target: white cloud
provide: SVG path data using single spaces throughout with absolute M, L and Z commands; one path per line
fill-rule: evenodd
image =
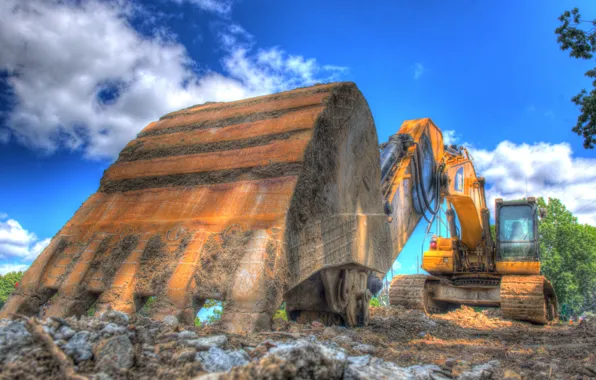
M 551 110 L 547 110 L 544 114 L 545 117 L 552 119 L 554 119 L 555 115 L 553 111 Z
M 420 78 L 426 70 L 426 68 L 420 63 L 416 63 L 414 66 L 414 79 L 416 79 L 416 80 Z
M 265 49 L 258 49 L 254 54 L 252 51 L 255 44 L 254 37 L 240 26 L 233 24 L 220 32 L 219 36 L 223 48 L 228 54 L 222 61 L 223 66 L 230 76 L 240 81 L 246 86 L 254 91 L 265 93 L 291 89 L 297 87 L 312 85 L 323 80 L 330 81 L 338 79 L 341 74 L 346 72 L 348 68 L 332 65 L 320 66 L 314 58 L 306 59 L 299 55 L 292 55 L 277 47 Z
M 29 265 L 19 264 L 1 264 L 0 267 L 0 275 L 4 275 L 11 272 L 23 272 L 27 269 L 28 269 Z
M 0 212 L 0 221 L 1 221 L 8 218 L 8 214 L 4 213 L 5 212 Z
M 525 144 L 517 144 L 507 141 L 502 141 L 494 150 L 470 149 L 474 162 L 477 174 L 485 177 L 487 181 L 487 201 L 492 214 L 495 197 L 500 197 L 504 199 L 519 199 L 526 196 L 526 182 L 527 184 L 527 196 L 559 198 L 570 211 L 576 212 L 579 222 L 596 225 L 596 159 L 574 157 L 570 145 L 566 143 L 552 144 L 547 143 Z
M 221 34 L 225 56 L 222 61 L 227 76 L 207 69 L 201 77 L 195 73 L 196 63 L 189 56 L 187 50 L 161 27 L 152 37 L 143 36 L 132 28 L 128 20 L 144 12 L 124 0 L 105 2 L 94 0 L 75 2 L 36 0 L 5 0 L 0 3 L 0 71 L 4 70 L 11 74 L 7 80 L 17 104 L 9 116 L 7 124 L 17 141 L 39 151 L 52 153 L 61 148 L 82 151 L 87 158 L 114 158 L 126 143 L 150 122 L 169 112 L 207 101 L 230 101 L 335 79 L 346 69 L 329 66 L 320 67 L 315 60 L 288 54 L 278 48 L 264 49 L 253 53 L 254 38 L 240 26 L 232 24 Z M 192 1 L 205 9 L 215 10 L 229 2 Z
M 179 4 L 185 3 L 186 2 L 196 6 L 204 10 L 218 13 L 223 14 L 228 14 L 231 10 L 234 0 L 171 0 Z
M 36 235 L 23 228 L 20 223 L 13 219 L 3 220 L 7 217 L 0 218 L 0 260 L 13 259 L 19 259 L 23 261 L 32 261 L 38 256 L 49 243 L 51 239 L 44 239 L 40 241 Z
M 443 143 L 446 145 L 458 144 L 459 139 L 456 135 L 456 131 L 454 130 L 444 130 L 443 132 L 442 130 L 443 138 Z

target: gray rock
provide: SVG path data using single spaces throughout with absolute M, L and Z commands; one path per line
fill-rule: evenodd
M 91 377 L 92 380 L 113 380 L 113 378 L 107 374 L 103 372 L 99 372 Z
M 214 336 L 204 337 L 196 339 L 186 341 L 187 345 L 194 347 L 198 350 L 208 350 L 212 347 L 221 347 L 228 342 L 227 336 L 223 335 L 216 335 Z
M 87 331 L 78 331 L 64 346 L 64 352 L 68 355 L 74 359 L 75 363 L 86 360 L 90 360 L 93 356 L 92 347 L 90 340 L 91 334 Z
M 124 313 L 114 310 L 110 310 L 105 312 L 100 316 L 100 320 L 106 322 L 111 322 L 115 323 L 119 325 L 127 326 L 129 321 L 129 316 Z
M 184 330 L 178 333 L 178 339 L 188 340 L 191 339 L 195 339 L 198 337 L 196 333 L 197 332 L 192 331 Z
M 347 356 L 343 350 L 337 350 L 303 340 L 299 340 L 294 342 L 281 344 L 270 350 L 266 357 L 275 356 L 285 360 L 295 366 L 297 371 L 296 378 L 312 378 L 341 379 L 347 362 Z
M 200 361 L 208 372 L 221 372 L 228 371 L 233 367 L 246 365 L 249 361 L 249 356 L 242 350 L 229 350 L 225 351 L 217 347 L 212 347 L 207 351 L 203 351 L 196 354 L 195 359 L 196 361 Z
M 343 379 L 348 380 L 352 380 L 369 379 L 373 378 L 378 379 L 398 379 L 421 380 L 432 380 L 436 377 L 433 373 L 440 370 L 439 366 L 432 365 L 405 367 L 400 367 L 392 363 L 383 361 L 382 359 L 376 358 L 372 358 L 369 364 L 364 366 L 360 366 L 353 364 L 349 364 L 345 370 Z
M 174 326 L 178 325 L 179 322 L 177 317 L 173 315 L 168 315 L 163 319 L 163 323 L 167 325 Z
M 134 359 L 134 348 L 127 336 L 119 335 L 109 339 L 97 350 L 96 365 L 96 369 L 101 370 L 109 370 L 117 372 L 120 369 L 132 367 Z
M 351 338 L 345 335 L 340 335 L 333 338 L 333 341 L 341 345 L 345 345 L 352 346 L 356 344 Z
M 372 354 L 376 352 L 377 348 L 374 346 L 366 344 L 359 344 L 355 346 L 354 345 L 353 349 L 368 354 Z
M 155 348 L 153 345 L 147 344 L 146 343 L 142 345 L 142 350 L 145 351 L 154 352 Z
M 473 366 L 471 370 L 463 372 L 458 378 L 458 380 L 478 380 L 491 379 L 494 371 L 493 367 L 489 363 L 485 364 Z
M 196 355 L 196 351 L 193 349 L 188 349 L 180 352 L 174 355 L 173 358 L 177 363 L 178 366 L 182 363 L 190 362 L 194 360 Z
M 67 341 L 60 339 L 55 341 L 55 344 L 61 348 L 63 348 L 67 343 Z
M 62 325 L 58 330 L 55 335 L 55 339 L 59 339 L 68 340 L 74 336 L 76 332 L 76 331 L 69 327 L 70 326 Z
M 370 361 L 372 356 L 368 355 L 363 355 L 365 356 L 351 356 L 347 358 L 348 363 L 359 367 L 367 365 Z
M 416 365 L 414 366 L 404 368 L 409 372 L 410 372 L 414 379 L 434 379 L 433 373 L 442 369 L 435 365 Z
M 550 366 L 548 363 L 540 362 L 535 362 L 533 366 L 533 369 L 537 371 L 541 371 L 550 370 Z
M 149 344 L 153 344 L 154 342 L 154 338 L 155 334 L 152 335 L 150 331 L 147 329 L 140 329 L 137 333 L 137 337 L 140 342 Z
M 159 361 L 160 359 L 159 355 L 156 354 L 151 352 L 143 352 L 143 356 L 148 360 L 154 360 Z
M 26 328 L 24 322 L 18 321 L 10 321 L 7 323 L 3 323 L 0 327 L 0 363 L 7 363 L 15 361 L 22 356 L 23 351 L 27 349 L 28 346 L 34 344 L 34 340 Z
M 223 373 L 209 373 L 201 375 L 193 379 L 194 380 L 218 380 L 224 378 L 225 378 L 225 373 L 221 372 Z
M 127 332 L 127 328 L 125 327 L 112 322 L 109 322 L 101 331 L 101 335 L 104 337 L 120 334 Z
M 57 336 L 56 335 L 56 331 L 54 327 L 50 325 L 43 325 L 42 327 L 45 332 L 53 337 Z

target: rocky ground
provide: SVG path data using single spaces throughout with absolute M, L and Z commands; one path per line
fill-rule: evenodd
M 596 378 L 596 321 L 586 321 L 579 325 L 540 326 L 504 320 L 494 313 L 480 313 L 466 307 L 447 314 L 429 317 L 419 312 L 392 307 L 372 309 L 371 323 L 367 328 L 351 329 L 324 326 L 318 322 L 305 326 L 276 319 L 273 331 L 247 335 L 228 335 L 217 329 L 217 325 L 195 328 L 178 325 L 174 318 L 159 323 L 142 317 L 131 320 L 124 314 L 110 311 L 99 317 L 35 320 L 0 320 L 0 377 L 14 379 L 155 379 L 195 378 L 200 379 L 292 379 L 452 379 L 581 379 Z

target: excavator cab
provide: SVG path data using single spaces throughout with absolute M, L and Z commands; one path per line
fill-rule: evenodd
M 539 258 L 538 225 L 538 208 L 534 197 L 521 200 L 509 201 L 504 201 L 498 198 L 495 203 L 496 221 L 497 261 L 504 262 L 537 262 Z

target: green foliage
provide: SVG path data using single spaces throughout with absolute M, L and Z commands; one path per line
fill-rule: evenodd
M 156 298 L 153 296 L 152 296 L 148 298 L 146 302 L 143 306 L 139 312 L 139 314 L 146 317 L 150 315 L 150 311 L 153 306 L 155 303 Z
M 94 316 L 96 311 L 96 303 L 92 303 L 94 304 L 88 309 L 87 314 L 89 316 Z
M 583 21 L 577 7 L 570 11 L 564 12 L 559 18 L 561 24 L 555 31 L 560 48 L 564 51 L 569 50 L 571 57 L 579 59 L 592 59 L 596 50 L 596 20 L 590 21 Z M 589 93 L 583 88 L 579 94 L 572 98 L 572 102 L 580 107 L 581 113 L 577 120 L 577 124 L 571 130 L 584 138 L 584 147 L 587 149 L 593 149 L 596 142 L 596 69 L 591 69 L 584 74 L 593 80 L 592 84 L 594 88 Z M 586 25 L 588 28 L 582 29 L 582 25 Z
M 278 309 L 273 316 L 272 320 L 273 319 L 283 319 L 284 321 L 288 321 L 288 317 L 286 311 L 281 309 Z
M 224 303 L 221 301 L 211 299 L 207 299 L 209 300 L 206 300 L 203 306 L 204 309 L 213 309 L 213 313 L 207 317 L 206 325 L 207 324 L 211 324 L 221 320 L 221 319 L 223 312 Z
M 195 316 L 194 325 L 197 327 L 201 327 L 202 324 L 201 321 L 198 316 Z
M 284 320 L 284 321 L 288 321 L 288 318 L 286 310 L 286 305 L 284 301 L 278 310 L 277 309 L 272 319 L 276 319 L 280 318 Z
M 379 307 L 382 305 L 377 297 L 372 297 L 369 304 L 371 308 L 372 307 Z
M 550 280 L 554 287 L 558 298 L 560 314 L 564 318 L 570 315 L 578 315 L 585 311 L 596 310 L 594 299 L 596 292 L 596 227 L 585 224 L 579 224 L 576 217 L 557 199 L 549 198 L 548 203 L 542 198 L 538 198 L 538 205 L 547 209 L 547 215 L 539 221 L 540 249 L 542 273 Z
M 21 281 L 23 274 L 23 272 L 10 272 L 4 275 L 0 275 L 0 307 L 2 307 L 7 300 L 11 293 L 14 291 L 16 282 Z

